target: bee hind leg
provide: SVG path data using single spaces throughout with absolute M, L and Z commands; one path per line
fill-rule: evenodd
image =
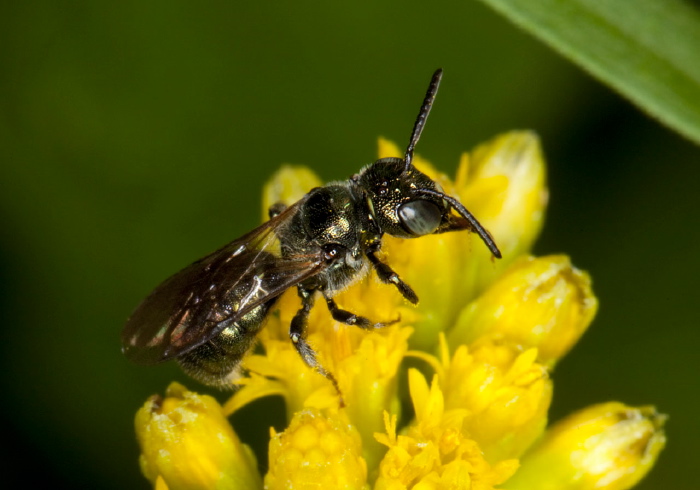
M 302 300 L 302 306 L 297 312 L 292 320 L 289 333 L 290 339 L 304 362 L 311 368 L 315 370 L 329 380 L 333 385 L 339 396 L 340 402 L 340 406 L 345 407 L 343 397 L 337 381 L 331 372 L 327 371 L 318 360 L 316 353 L 306 340 L 306 331 L 308 324 L 308 317 L 314 302 L 314 291 L 298 288 L 298 293 Z

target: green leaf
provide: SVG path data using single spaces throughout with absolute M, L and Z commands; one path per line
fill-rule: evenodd
M 700 143 L 700 14 L 697 9 L 681 0 L 481 0 L 517 24 L 541 39 L 628 98 L 650 114 L 696 143 Z

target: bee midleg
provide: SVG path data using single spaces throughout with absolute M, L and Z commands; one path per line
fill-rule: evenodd
M 354 325 L 364 329 L 369 329 L 380 328 L 396 322 L 396 320 L 384 323 L 373 323 L 372 321 L 365 317 L 354 314 L 352 312 L 339 308 L 334 300 L 324 295 L 327 305 L 333 319 L 348 325 Z
M 316 353 L 306 340 L 306 331 L 308 324 L 308 317 L 315 300 L 314 295 L 315 290 L 308 290 L 298 287 L 298 293 L 302 301 L 302 306 L 297 312 L 293 318 L 290 327 L 289 336 L 297 351 L 307 365 L 325 377 L 331 382 L 338 393 L 341 406 L 344 406 L 343 398 L 337 381 L 334 376 L 321 365 L 317 358 Z
M 380 259 L 375 255 L 378 250 L 378 245 L 375 250 L 370 249 L 366 253 L 366 255 L 375 269 L 380 280 L 385 283 L 390 284 L 394 284 L 405 299 L 414 304 L 417 304 L 419 300 L 417 295 L 411 287 L 401 279 L 397 273 L 388 265 L 380 261 Z

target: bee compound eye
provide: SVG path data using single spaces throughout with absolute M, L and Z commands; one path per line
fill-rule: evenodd
M 442 213 L 436 204 L 427 200 L 419 199 L 401 205 L 398 210 L 398 216 L 404 228 L 411 233 L 417 236 L 422 236 L 434 232 L 438 227 L 442 219 Z

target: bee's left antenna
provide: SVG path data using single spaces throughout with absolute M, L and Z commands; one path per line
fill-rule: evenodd
M 406 150 L 405 157 L 405 172 L 411 167 L 415 147 L 420 138 L 422 132 L 436 96 L 443 73 L 443 69 L 437 69 L 433 75 L 418 116 L 415 122 L 409 144 Z

